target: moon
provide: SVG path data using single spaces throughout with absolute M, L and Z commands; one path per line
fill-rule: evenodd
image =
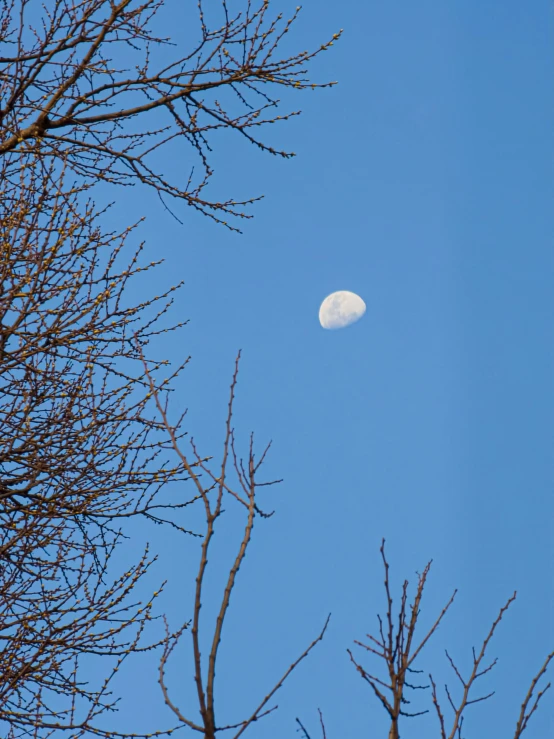
M 366 311 L 366 304 L 359 295 L 349 291 L 336 291 L 325 298 L 320 307 L 319 312 L 319 320 L 322 327 L 330 330 L 334 330 L 346 327 L 356 322 L 363 316 Z

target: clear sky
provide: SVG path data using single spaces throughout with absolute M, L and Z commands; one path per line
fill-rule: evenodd
M 553 646 L 553 335 L 554 219 L 552 161 L 554 43 L 551 3 L 486 0 L 370 2 L 307 2 L 288 44 L 297 50 L 321 44 L 342 27 L 345 36 L 312 66 L 315 79 L 340 81 L 332 90 L 299 94 L 290 103 L 304 114 L 286 125 L 268 127 L 265 140 L 298 153 L 293 161 L 280 161 L 226 135 L 214 140 L 214 193 L 239 197 L 265 194 L 239 236 L 186 209 L 182 227 L 169 216 L 151 191 L 118 192 L 114 218 L 123 225 L 143 214 L 148 260 L 164 255 L 166 263 L 142 285 L 146 293 L 185 279 L 174 309 L 174 320 L 191 319 L 180 333 L 156 343 L 158 353 L 176 363 L 191 353 L 192 361 L 176 387 L 174 413 L 189 407 L 188 427 L 205 454 L 218 454 L 235 354 L 243 349 L 235 421 L 246 445 L 251 428 L 261 443 L 274 440 L 267 474 L 285 481 L 261 495 L 276 515 L 257 523 L 249 556 L 240 571 L 224 633 L 217 679 L 218 723 L 232 723 L 246 717 L 332 614 L 328 635 L 278 693 L 279 710 L 249 730 L 247 736 L 270 739 L 296 736 L 296 715 L 318 736 L 317 706 L 323 710 L 329 739 L 386 735 L 387 715 L 350 663 L 345 649 L 377 629 L 376 612 L 385 613 L 379 543 L 385 537 L 396 595 L 405 576 L 413 584 L 429 559 L 434 559 L 421 615 L 422 628 L 430 625 L 456 586 L 460 590 L 447 618 L 415 666 L 459 690 L 443 652 L 446 647 L 466 675 L 471 666 L 471 647 L 480 645 L 498 611 L 515 589 L 519 592 L 487 654 L 499 662 L 473 696 L 496 690 L 494 698 L 467 710 L 467 734 L 473 737 L 510 737 L 530 681 Z M 174 626 L 192 616 L 192 587 L 197 564 L 197 542 L 140 529 L 162 555 L 153 578 L 171 578 L 160 605 Z M 121 718 L 135 718 L 137 731 L 171 723 L 157 686 L 154 661 L 125 673 Z M 343 331 L 323 331 L 318 322 L 319 303 L 335 289 L 357 292 L 368 305 L 364 319 Z M 239 519 L 230 503 L 217 535 L 204 614 L 210 618 L 221 581 L 217 571 L 239 534 Z M 174 694 L 183 711 L 197 719 L 188 635 L 171 671 Z M 409 708 L 431 712 L 403 723 L 402 737 L 439 736 L 429 695 L 417 694 Z M 542 738 L 552 733 L 553 695 L 549 696 L 525 736 Z M 164 163 L 166 174 L 188 176 L 190 162 L 175 158 Z M 358 653 L 367 669 L 384 677 L 381 665 Z M 274 0 L 287 16 L 295 5 Z

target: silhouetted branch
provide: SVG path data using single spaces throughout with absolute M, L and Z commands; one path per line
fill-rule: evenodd
M 231 217 L 250 218 L 243 209 L 261 198 L 215 201 L 203 195 L 214 170 L 210 162 L 212 133 L 219 130 L 233 131 L 264 152 L 287 158 L 295 154 L 276 149 L 258 137 L 261 127 L 297 116 L 299 110 L 279 115 L 274 112 L 280 103 L 274 92 L 280 88 L 294 91 L 332 86 L 336 83 L 312 83 L 305 66 L 339 39 L 340 32 L 318 48 L 286 56 L 279 55 L 279 45 L 295 23 L 300 7 L 285 21 L 280 13 L 271 17 L 269 0 L 245 0 L 243 10 L 232 15 L 225 0 L 219 2 L 220 25 L 208 28 L 201 1 L 198 5 L 196 42 L 186 53 L 178 52 L 169 59 L 169 50 L 179 46 L 153 34 L 148 27 L 153 17 L 166 9 L 169 14 L 184 13 L 183 23 L 193 29 L 189 6 L 161 0 L 56 0 L 46 8 L 21 0 L 19 14 L 13 4 L 5 3 L 0 11 L 0 33 L 4 51 L 0 59 L 0 154 L 10 162 L 7 181 L 38 158 L 62 163 L 85 181 L 101 180 L 125 186 L 140 182 L 154 188 L 160 196 L 179 199 L 218 222 L 238 231 L 225 220 Z M 155 165 L 162 147 L 181 143 L 185 147 L 178 154 L 192 173 L 180 183 L 168 180 Z M 194 167 L 186 163 L 192 153 L 198 160 L 203 174 L 193 181 Z M 26 33 L 29 22 L 33 24 L 33 34 Z M 116 63 L 122 53 L 126 66 Z M 163 59 L 155 52 L 165 50 Z
M 321 731 L 322 735 L 322 739 L 327 739 L 326 731 L 322 713 L 318 707 L 318 712 L 319 714 Z M 295 719 L 299 726 L 302 733 L 305 739 L 311 739 L 311 738 L 306 729 L 298 717 Z
M 404 689 L 420 690 L 429 687 L 408 683 L 407 678 L 408 673 L 418 673 L 412 666 L 415 660 L 433 633 L 437 630 L 440 623 L 455 598 L 456 590 L 418 646 L 412 648 L 424 588 L 431 565 L 430 561 L 419 578 L 414 602 L 410 607 L 410 616 L 407 618 L 407 594 L 408 580 L 403 581 L 401 602 L 398 614 L 398 625 L 395 624 L 392 611 L 393 600 L 390 592 L 389 575 L 389 565 L 386 558 L 383 538 L 380 549 L 385 573 L 384 583 L 387 601 L 386 632 L 384 632 L 382 619 L 378 615 L 380 639 L 370 635 L 366 635 L 379 649 L 355 640 L 355 643 L 384 660 L 389 677 L 387 682 L 368 673 L 354 658 L 351 651 L 347 650 L 352 662 L 361 676 L 370 686 L 391 718 L 391 725 L 389 739 L 398 739 L 399 735 L 398 725 L 400 716 L 413 717 L 427 713 L 428 709 L 416 712 L 409 712 L 403 707 L 409 703 Z
M 414 685 L 406 681 L 407 672 L 422 673 L 413 668 L 413 663 L 436 630 L 455 598 L 455 591 L 417 647 L 412 648 L 423 592 L 431 565 L 430 561 L 419 578 L 414 603 L 410 607 L 411 615 L 407 617 L 407 593 L 408 581 L 404 581 L 397 621 L 393 617 L 389 579 L 389 566 L 385 556 L 383 539 L 380 550 L 385 571 L 384 583 L 387 603 L 386 627 L 378 614 L 380 638 L 368 635 L 371 644 L 356 643 L 385 662 L 388 674 L 388 681 L 369 673 L 355 660 L 351 651 L 347 650 L 352 662 L 363 679 L 369 684 L 391 719 L 389 739 L 399 739 L 399 721 L 401 716 L 410 717 L 421 715 L 429 711 L 408 712 L 403 707 L 410 702 L 405 697 L 405 688 L 423 690 L 430 686 Z M 497 660 L 484 664 L 486 651 L 493 636 L 505 613 L 517 596 L 515 592 L 501 609 L 484 640 L 479 653 L 473 648 L 473 669 L 466 680 L 446 649 L 446 658 L 462 687 L 462 698 L 456 702 L 449 688 L 445 685 L 446 698 L 454 715 L 450 731 L 446 727 L 446 719 L 438 697 L 437 685 L 429 673 L 432 700 L 438 719 L 441 739 L 461 739 L 465 709 L 470 705 L 483 702 L 494 695 L 494 691 L 471 698 L 470 693 L 477 679 L 489 673 L 496 664 Z M 534 678 L 522 705 L 513 739 L 520 738 L 544 693 L 550 688 L 550 682 L 535 695 L 536 687 L 554 657 L 554 652 L 551 652 Z
M 300 656 L 290 666 L 247 719 L 233 724 L 217 725 L 215 718 L 215 681 L 217 657 L 224 623 L 239 569 L 245 558 L 251 538 L 256 515 L 267 517 L 258 507 L 256 499 L 257 488 L 268 484 L 258 482 L 257 475 L 266 457 L 269 445 L 256 461 L 252 434 L 250 440 L 248 457 L 245 465 L 236 455 L 232 422 L 240 356 L 240 351 L 236 359 L 230 390 L 221 461 L 217 474 L 212 472 L 199 454 L 193 440 L 191 444 L 192 456 L 198 465 L 206 474 L 206 486 L 202 481 L 191 460 L 180 447 L 174 426 L 169 422 L 166 409 L 160 401 L 159 394 L 149 373 L 148 366 L 144 364 L 145 375 L 150 383 L 150 389 L 165 427 L 183 467 L 194 481 L 199 496 L 203 501 L 206 519 L 206 528 L 200 551 L 200 559 L 196 582 L 191 632 L 193 648 L 194 676 L 202 724 L 198 724 L 185 716 L 172 699 L 166 683 L 165 671 L 168 660 L 185 628 L 181 629 L 174 638 L 167 638 L 159 669 L 159 680 L 165 702 L 182 723 L 197 731 L 203 732 L 205 739 L 213 739 L 219 731 L 238 729 L 232 739 L 237 739 L 252 724 L 277 708 L 265 709 L 266 705 L 280 688 L 290 674 L 323 637 L 329 621 L 328 617 L 320 633 Z M 200 648 L 201 614 L 205 577 L 207 569 L 209 548 L 215 533 L 215 523 L 223 512 L 222 504 L 224 494 L 228 494 L 246 509 L 246 518 L 242 538 L 235 556 L 230 564 L 220 603 L 212 636 L 205 678 Z M 230 457 L 243 494 L 239 494 L 231 485 L 228 479 Z M 210 499 L 210 493 L 215 493 L 214 501 Z

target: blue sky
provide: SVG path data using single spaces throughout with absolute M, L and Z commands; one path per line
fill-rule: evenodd
M 191 319 L 179 335 L 159 340 L 155 348 L 175 364 L 190 354 L 193 360 L 176 386 L 175 411 L 189 407 L 188 427 L 205 453 L 217 453 L 222 435 L 228 388 L 237 349 L 243 351 L 236 406 L 236 428 L 246 444 L 252 429 L 261 443 L 274 440 L 267 474 L 285 481 L 263 494 L 276 515 L 256 525 L 250 553 L 240 572 L 224 634 L 217 679 L 218 721 L 229 724 L 248 714 L 333 613 L 325 639 L 278 694 L 279 710 L 248 731 L 260 739 L 295 736 L 297 715 L 317 735 L 317 707 L 322 708 L 329 738 L 385 735 L 389 720 L 350 663 L 345 649 L 377 628 L 376 614 L 385 612 L 379 545 L 384 535 L 396 591 L 434 559 L 421 616 L 422 630 L 432 622 L 456 586 L 460 592 L 442 627 L 420 656 L 419 668 L 458 689 L 443 648 L 468 672 L 472 647 L 480 645 L 499 609 L 516 589 L 518 594 L 487 654 L 499 662 L 474 695 L 497 690 L 491 701 L 467 709 L 466 728 L 472 737 L 511 736 L 530 680 L 552 647 L 553 502 L 552 285 L 553 276 L 552 79 L 552 7 L 546 1 L 370 2 L 307 2 L 288 42 L 293 49 L 317 46 L 342 27 L 345 36 L 312 66 L 315 79 L 340 81 L 332 90 L 294 95 L 291 105 L 304 113 L 290 123 L 267 128 L 265 140 L 298 153 L 293 161 L 280 161 L 223 134 L 214 143 L 214 193 L 239 197 L 265 194 L 239 237 L 186 209 L 182 227 L 169 216 L 151 191 L 118 194 L 113 218 L 125 225 L 141 214 L 148 259 L 164 255 L 166 262 L 141 288 L 148 292 L 185 279 L 174 309 L 174 320 Z M 140 529 L 161 554 L 155 577 L 171 579 L 160 606 L 174 625 L 192 615 L 192 586 L 197 564 L 197 543 Z M 125 675 L 121 717 L 155 728 L 170 721 L 159 694 L 153 661 Z M 319 303 L 333 290 L 356 291 L 368 305 L 364 319 L 344 331 L 324 331 L 317 322 Z M 240 518 L 230 504 L 217 536 L 204 615 L 211 617 L 222 580 L 219 568 L 237 540 Z M 190 646 L 186 636 L 171 673 L 177 702 L 196 719 Z M 432 709 L 428 716 L 406 720 L 400 734 L 407 737 L 438 736 L 438 725 L 428 695 L 416 695 L 413 710 Z M 527 734 L 545 737 L 552 728 L 552 696 L 547 695 Z M 190 161 L 165 160 L 166 174 L 188 176 Z M 276 0 L 275 7 L 289 15 L 294 6 Z M 372 672 L 382 667 L 358 653 Z

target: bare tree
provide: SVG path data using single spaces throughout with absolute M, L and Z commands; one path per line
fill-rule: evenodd
M 454 601 L 456 590 L 452 595 L 426 634 L 416 642 L 415 636 L 423 593 L 431 565 L 430 561 L 418 578 L 418 583 L 413 603 L 408 606 L 408 581 L 404 580 L 397 616 L 393 615 L 393 601 L 390 590 L 389 565 L 386 558 L 383 539 L 380 549 L 384 567 L 387 610 L 384 621 L 379 615 L 379 637 L 368 634 L 369 643 L 354 641 L 358 645 L 385 662 L 387 677 L 383 679 L 367 671 L 354 657 L 350 649 L 348 653 L 352 662 L 361 676 L 368 684 L 387 712 L 391 720 L 389 739 L 400 739 L 399 726 L 401 717 L 414 717 L 427 713 L 429 709 L 411 712 L 406 707 L 411 703 L 406 694 L 408 690 L 425 690 L 430 686 L 409 683 L 409 676 L 424 672 L 413 667 L 414 663 L 429 640 L 436 632 L 443 618 Z M 478 679 L 490 671 L 496 664 L 497 659 L 485 664 L 486 651 L 500 621 L 517 596 L 515 592 L 500 610 L 478 653 L 473 648 L 473 670 L 465 679 L 447 651 L 447 659 L 462 687 L 461 697 L 456 702 L 449 687 L 445 684 L 445 693 L 453 715 L 449 728 L 440 704 L 437 687 L 430 673 L 429 679 L 432 690 L 432 700 L 440 725 L 440 739 L 461 739 L 464 713 L 468 706 L 489 699 L 495 692 L 474 697 L 470 695 Z M 535 676 L 523 701 L 513 737 L 520 739 L 543 695 L 550 687 L 550 682 L 539 691 L 535 692 L 539 682 L 546 672 L 554 656 L 552 650 Z
M 248 717 L 235 723 L 217 723 L 215 716 L 215 682 L 217 658 L 225 619 L 238 572 L 246 556 L 256 518 L 269 518 L 274 514 L 265 512 L 259 506 L 257 496 L 258 489 L 276 484 L 281 481 L 260 482 L 258 476 L 271 444 L 267 445 L 258 459 L 255 458 L 253 433 L 250 438 L 248 455 L 245 461 L 237 455 L 232 419 L 240 356 L 239 352 L 231 385 L 220 466 L 216 473 L 198 453 L 194 440 L 190 441 L 190 456 L 179 445 L 179 424 L 171 425 L 168 418 L 167 405 L 162 403 L 154 382 L 150 381 L 151 390 L 164 425 L 170 437 L 175 451 L 192 480 L 204 506 L 206 527 L 200 550 L 200 561 L 197 574 L 191 633 L 193 652 L 193 667 L 201 724 L 187 717 L 176 704 L 167 685 L 165 673 L 169 658 L 190 623 L 184 624 L 172 638 L 166 628 L 166 641 L 160 664 L 159 681 L 165 701 L 180 722 L 208 739 L 214 739 L 218 732 L 231 731 L 232 739 L 237 739 L 255 722 L 275 710 L 277 705 L 265 708 L 291 673 L 323 637 L 329 623 L 330 615 L 319 634 L 259 702 Z M 200 647 L 201 611 L 209 549 L 214 536 L 216 523 L 222 514 L 224 497 L 233 500 L 245 510 L 244 530 L 236 555 L 229 568 L 211 640 L 211 647 L 206 665 L 202 660 Z M 150 377 L 146 363 L 145 374 Z
M 48 176 L 22 171 L 20 190 L 5 189 L 0 216 L 1 263 L 0 330 L 0 422 L 0 621 L 0 721 L 9 737 L 48 735 L 53 730 L 76 736 L 126 736 L 100 724 L 97 719 L 116 705 L 107 688 L 128 656 L 161 647 L 160 681 L 165 700 L 177 718 L 167 731 L 189 725 L 211 738 L 224 727 L 215 722 L 215 670 L 222 629 L 238 570 L 246 555 L 256 517 L 268 517 L 257 504 L 258 473 L 269 447 L 256 462 L 251 439 L 246 467 L 236 456 L 231 422 L 239 359 L 232 382 L 221 468 L 216 476 L 194 445 L 192 461 L 181 451 L 183 415 L 173 427 L 167 417 L 171 381 L 187 362 L 161 381 L 157 374 L 168 363 L 147 358 L 145 353 L 150 337 L 179 327 L 157 328 L 179 286 L 141 304 L 126 305 L 124 290 L 137 274 L 156 265 L 141 265 L 141 245 L 121 264 L 131 232 L 104 235 L 96 224 L 99 217 L 92 202 L 79 212 L 80 189 L 50 191 Z M 121 523 L 136 515 L 191 535 L 181 515 L 193 502 L 204 506 L 206 517 L 193 613 L 194 670 L 203 725 L 180 714 L 165 682 L 165 665 L 183 631 L 161 633 L 157 640 L 142 638 L 162 583 L 144 605 L 133 598 L 135 588 L 154 560 L 147 550 L 136 563 L 114 577 L 113 553 L 124 539 Z M 241 546 L 229 570 L 205 675 L 199 650 L 200 610 L 208 553 L 225 494 L 245 508 L 246 520 Z M 327 626 L 273 687 L 250 716 L 234 726 L 236 736 L 274 708 L 265 707 L 286 678 L 322 637 Z M 89 685 L 81 663 L 89 657 L 108 658 L 106 678 L 96 687 Z M 238 492 L 229 484 L 228 465 L 237 474 Z M 188 494 L 181 484 L 186 480 L 194 487 Z
M 329 622 L 244 718 L 216 721 L 216 667 L 224 624 L 239 569 L 248 551 L 255 520 L 268 517 L 258 503 L 259 474 L 269 447 L 256 459 L 252 437 L 244 463 L 236 451 L 232 423 L 238 359 L 231 387 L 222 454 L 217 471 L 191 440 L 191 452 L 183 452 L 183 416 L 172 425 L 167 412 L 171 382 L 188 361 L 160 380 L 166 362 L 146 355 L 150 338 L 169 329 L 160 327 L 179 285 L 137 305 L 127 305 L 125 289 L 137 274 L 154 266 L 141 263 L 143 244 L 125 257 L 134 229 L 106 234 L 89 191 L 101 182 L 127 187 L 141 183 L 153 188 L 167 207 L 172 198 L 237 231 L 232 218 L 250 218 L 245 209 L 259 198 L 217 200 L 206 192 L 213 173 L 212 150 L 215 132 L 235 133 L 265 152 L 287 158 L 294 154 L 278 150 L 261 138 L 261 127 L 298 115 L 297 109 L 278 116 L 277 89 L 294 91 L 334 85 L 311 82 L 306 66 L 338 38 L 339 33 L 315 50 L 282 55 L 283 41 L 295 23 L 298 8 L 288 20 L 270 12 L 270 0 L 244 0 L 240 11 L 225 0 L 207 10 L 198 2 L 196 43 L 184 51 L 151 29 L 158 15 L 181 4 L 154 0 L 5 0 L 0 6 L 0 530 L 0 726 L 8 739 L 57 735 L 119 737 L 127 735 L 103 727 L 99 718 L 117 706 L 109 685 L 127 657 L 160 648 L 159 684 L 175 723 L 149 737 L 188 727 L 208 739 L 225 730 L 236 738 L 277 707 L 269 703 L 291 673 L 323 637 Z M 190 621 L 153 639 L 147 631 L 162 584 L 142 603 L 137 600 L 138 585 L 155 559 L 147 550 L 123 572 L 114 573 L 113 554 L 124 540 L 123 523 L 137 516 L 190 535 L 184 514 L 191 504 L 201 505 L 206 515 Z M 355 642 L 385 662 L 386 677 L 372 675 L 349 653 L 353 664 L 383 705 L 391 721 L 389 739 L 399 739 L 400 719 L 426 712 L 407 710 L 409 691 L 430 687 L 411 683 L 414 664 L 453 602 L 453 595 L 425 636 L 416 643 L 415 633 L 430 562 L 419 579 L 414 603 L 408 607 L 407 580 L 403 586 L 399 614 L 394 618 L 383 542 L 387 615 L 369 644 Z M 237 552 L 229 567 L 207 658 L 200 653 L 200 635 L 207 629 L 201 615 L 208 556 L 225 498 L 244 508 L 245 524 Z M 460 739 L 466 708 L 493 695 L 472 695 L 476 681 L 494 667 L 484 657 L 496 629 L 516 594 L 501 609 L 465 679 L 448 653 L 447 658 L 462 688 L 460 698 L 444 687 L 452 718 L 447 721 L 432 674 L 429 678 L 441 739 Z M 192 661 L 200 720 L 178 707 L 166 675 L 168 661 L 191 623 Z M 529 686 L 518 716 L 513 739 L 521 738 L 550 683 L 538 689 L 554 655 L 551 651 Z M 160 150 L 170 146 L 185 160 L 188 176 L 173 182 L 156 165 Z M 97 685 L 88 683 L 82 664 L 97 656 L 108 667 Z M 327 732 L 320 712 L 322 738 Z M 196 177 L 193 157 L 201 170 Z
M 154 559 L 148 552 L 118 575 L 110 564 L 115 550 L 123 539 L 120 522 L 136 515 L 186 531 L 179 513 L 193 501 L 168 495 L 173 483 L 189 479 L 181 465 L 167 466 L 167 439 L 162 438 L 160 424 L 148 416 L 149 385 L 142 376 L 143 350 L 170 305 L 176 286 L 161 296 L 137 305 L 125 305 L 124 288 L 139 272 L 152 266 L 140 264 L 142 244 L 126 264 L 117 265 L 131 232 L 103 235 L 96 224 L 98 214 L 90 201 L 81 214 L 76 205 L 83 192 L 77 188 L 64 190 L 62 177 L 53 192 L 42 172 L 22 170 L 18 189 L 3 181 L 0 217 L 0 581 L 0 725 L 6 726 L 5 736 L 38 736 L 40 731 L 67 731 L 76 737 L 89 733 L 114 735 L 99 728 L 97 717 L 115 706 L 107 687 L 126 657 L 156 644 L 141 639 L 146 623 L 152 619 L 152 599 L 144 605 L 133 600 L 133 592 Z M 96 688 L 83 679 L 79 668 L 84 658 L 108 657 L 106 679 Z M 156 376 L 165 362 L 149 361 L 151 376 Z
M 162 650 L 161 677 L 165 698 L 178 722 L 147 736 L 158 736 L 190 723 L 173 705 L 163 678 L 165 664 L 179 636 L 168 631 L 157 640 L 147 633 L 159 587 L 142 603 L 136 600 L 137 586 L 155 558 L 147 551 L 123 572 L 115 573 L 112 554 L 124 540 L 123 523 L 136 515 L 189 535 L 184 510 L 196 501 L 206 507 L 207 523 L 194 614 L 195 667 L 205 736 L 215 735 L 214 680 L 218 645 L 235 578 L 249 542 L 254 516 L 261 513 L 254 501 L 254 474 L 249 466 L 250 493 L 234 496 L 245 504 L 249 513 L 241 552 L 231 568 L 204 683 L 198 648 L 199 608 L 208 548 L 221 507 L 221 497 L 213 510 L 200 480 L 208 461 L 196 455 L 191 463 L 180 452 L 170 465 L 184 433 L 149 413 L 171 392 L 171 383 L 188 360 L 162 380 L 157 377 L 167 363 L 145 355 L 151 337 L 179 327 L 160 328 L 179 285 L 137 305 L 126 302 L 125 287 L 141 272 L 157 265 L 142 263 L 143 244 L 125 256 L 135 227 L 107 234 L 101 228 L 103 214 L 90 198 L 90 190 L 101 181 L 123 186 L 141 183 L 152 186 L 161 198 L 176 198 L 235 230 L 225 219 L 232 216 L 248 217 L 242 209 L 256 200 L 215 202 L 204 194 L 212 173 L 210 136 L 217 130 L 233 130 L 268 153 L 289 157 L 258 138 L 258 128 L 298 113 L 277 116 L 271 89 L 318 87 L 307 79 L 305 64 L 332 44 L 284 58 L 277 51 L 295 18 L 269 17 L 269 2 L 245 2 L 241 12 L 232 12 L 224 0 L 212 27 L 199 3 L 197 44 L 168 58 L 174 46 L 149 28 L 164 7 L 164 0 L 56 0 L 48 5 L 31 0 L 8 0 L 0 5 L 0 429 L 0 725 L 3 736 L 123 736 L 98 720 L 118 704 L 110 692 L 111 680 L 127 657 L 159 646 Z M 197 156 L 202 172 L 175 184 L 154 167 L 158 151 L 173 142 L 185 144 L 183 157 Z M 106 663 L 104 678 L 95 686 L 88 681 L 86 666 L 96 656 Z M 286 674 L 249 718 L 240 723 L 238 734 L 261 716 Z M 231 436 L 227 437 L 223 470 L 229 460 Z M 189 479 L 196 488 L 188 495 L 181 484 Z M 323 632 L 290 669 L 309 652 Z
M 115 537 L 106 545 L 93 539 L 88 551 L 74 538 L 70 538 L 60 521 L 41 526 L 35 517 L 29 516 L 20 526 L 23 542 L 14 553 L 3 557 L 0 578 L 0 724 L 4 737 L 33 737 L 68 734 L 73 737 L 123 735 L 103 729 L 98 720 L 101 715 L 116 708 L 117 700 L 110 692 L 112 680 L 128 657 L 161 645 L 159 641 L 145 641 L 143 631 L 152 617 L 153 600 L 160 594 L 163 584 L 144 605 L 131 594 L 154 560 L 146 550 L 142 558 L 114 578 L 111 559 L 120 537 Z M 95 684 L 90 679 L 91 659 L 103 659 L 104 677 Z M 2 544 L 9 536 L 2 532 Z M 89 669 L 82 670 L 83 660 Z
M 144 413 L 149 398 L 135 341 L 145 346 L 151 337 L 162 331 L 155 326 L 170 307 L 175 286 L 162 295 L 137 305 L 125 306 L 123 291 L 136 274 L 155 265 L 139 265 L 142 244 L 127 265 L 116 264 L 131 231 L 103 236 L 95 223 L 97 214 L 91 201 L 80 215 L 76 206 L 79 192 L 50 192 L 47 181 L 32 177 L 17 190 L 4 191 L 0 225 L 2 244 L 0 312 L 1 382 L 0 414 L 4 431 L 0 448 L 0 514 L 16 516 L 23 511 L 49 511 L 82 531 L 92 521 L 102 530 L 102 522 L 139 513 L 159 522 L 163 517 L 163 506 L 153 502 L 163 484 L 183 476 L 176 467 L 166 469 L 157 459 L 164 449 L 160 438 L 150 441 L 161 426 Z M 167 361 L 151 363 L 156 373 Z
M 156 15 L 167 9 L 176 13 L 183 4 L 152 0 L 60 0 L 44 5 L 34 0 L 3 2 L 0 14 L 0 42 L 7 51 L 0 58 L 0 153 L 9 164 L 3 172 L 7 182 L 17 183 L 21 166 L 36 166 L 36 160 L 58 162 L 74 172 L 85 182 L 102 180 L 123 186 L 141 182 L 153 187 L 161 197 L 176 198 L 236 231 L 226 220 L 231 217 L 247 217 L 243 209 L 258 199 L 213 201 L 204 192 L 214 170 L 210 158 L 212 133 L 219 130 L 232 130 L 263 151 L 286 158 L 294 154 L 277 150 L 261 139 L 258 132 L 266 124 L 286 120 L 300 111 L 276 115 L 276 88 L 296 90 L 329 86 L 335 83 L 316 84 L 307 77 L 306 64 L 331 46 L 340 33 L 313 51 L 280 56 L 280 44 L 295 22 L 299 9 L 285 22 L 281 14 L 270 15 L 270 0 L 245 0 L 242 9 L 234 11 L 226 0 L 221 0 L 218 14 L 213 5 L 205 15 L 201 0 L 198 4 L 197 42 L 185 51 L 177 48 L 171 57 L 172 39 L 155 35 L 150 29 Z M 171 143 L 184 144 L 186 148 L 174 150 L 191 172 L 183 182 L 169 182 L 154 164 L 160 148 Z M 196 179 L 191 154 L 197 158 L 202 174 Z M 213 27 L 206 18 L 214 15 Z

